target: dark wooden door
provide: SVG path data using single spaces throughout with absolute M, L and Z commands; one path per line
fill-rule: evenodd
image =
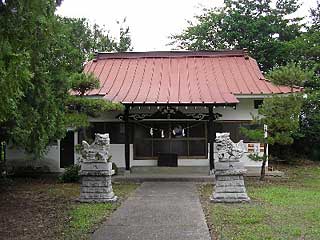
M 70 166 L 74 164 L 74 132 L 72 131 L 68 131 L 65 137 L 65 138 L 62 139 L 60 143 L 60 168 L 64 168 Z

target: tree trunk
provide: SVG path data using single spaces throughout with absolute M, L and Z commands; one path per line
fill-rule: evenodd
M 261 168 L 261 172 L 260 179 L 262 181 L 264 181 L 265 177 L 265 168 L 267 160 L 267 145 L 268 144 L 264 143 L 264 149 L 263 160 Z
M 261 171 L 260 180 L 263 181 L 264 181 L 265 177 L 265 168 L 267 159 L 266 155 L 264 155 L 262 164 Z

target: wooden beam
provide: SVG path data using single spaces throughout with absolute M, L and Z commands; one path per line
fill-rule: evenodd
M 214 135 L 213 127 L 214 121 L 213 106 L 209 106 L 208 109 L 209 109 L 209 113 L 208 130 L 208 138 L 210 146 L 209 151 L 209 159 L 210 171 L 214 169 Z
M 123 118 L 125 122 L 125 169 L 128 171 L 130 171 L 130 149 L 129 132 L 129 107 L 127 106 L 125 106 L 124 114 L 124 118 Z

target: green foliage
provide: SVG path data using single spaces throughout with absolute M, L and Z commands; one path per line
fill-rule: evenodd
M 284 44 L 283 52 L 284 56 L 287 56 L 287 61 L 292 61 L 297 63 L 304 69 L 313 69 L 314 71 L 318 71 L 319 67 L 320 45 L 320 31 L 313 31 L 311 28 L 309 31 L 302 34 L 298 37 Z
M 310 16 L 312 21 L 311 24 L 312 24 L 311 28 L 318 31 L 320 30 L 320 1 L 318 0 L 317 1 L 317 6 L 314 8 L 310 9 Z
M 100 26 L 96 24 L 90 25 L 87 19 L 81 18 L 59 18 L 59 22 L 63 24 L 72 45 L 73 46 L 72 53 L 75 59 L 79 63 L 79 67 L 83 65 L 81 64 L 93 58 L 96 52 L 110 52 L 115 51 L 119 52 L 130 51 L 132 50 L 131 43 L 130 31 L 129 27 L 125 26 L 125 18 L 120 26 L 119 35 L 119 41 L 118 41 L 108 33 L 104 26 Z M 79 73 L 81 70 L 79 68 Z
M 257 121 L 258 123 L 267 125 L 268 129 L 268 137 L 264 140 L 263 133 L 263 128 L 249 129 L 242 129 L 242 132 L 251 139 L 258 140 L 263 143 L 285 145 L 292 144 L 295 137 L 301 136 L 300 127 L 301 112 L 305 102 L 306 104 L 310 103 L 309 98 L 307 101 L 300 94 L 292 94 L 287 96 L 276 95 L 271 98 L 266 98 L 263 104 L 257 112 L 263 117 Z M 291 86 L 292 91 L 294 86 L 301 86 L 306 80 L 312 79 L 313 75 L 312 71 L 306 71 L 294 63 L 289 63 L 288 65 L 276 68 L 267 75 L 275 84 Z M 309 110 L 311 110 L 309 116 L 312 117 L 312 110 L 314 109 L 316 113 L 319 112 L 311 105 Z
M 96 99 L 91 98 L 87 98 L 74 96 L 70 96 L 66 101 L 66 105 L 67 105 L 70 111 L 76 110 L 77 111 L 81 113 L 84 113 L 90 116 L 95 117 L 99 116 L 102 112 L 117 110 L 120 111 L 124 108 L 122 104 L 118 103 L 111 102 L 107 100 L 105 100 L 101 98 L 94 98 Z
M 23 88 L 27 87 L 27 81 L 32 77 L 31 73 L 29 69 L 30 65 L 29 60 L 29 56 L 26 52 L 18 53 L 13 52 L 12 48 L 8 41 L 1 38 L 0 41 L 0 91 L 0 103 L 1 101 L 0 110 L 0 123 L 5 122 L 11 119 L 16 115 L 16 111 L 18 107 L 19 100 L 24 96 Z
M 173 41 L 172 45 L 176 45 L 179 48 L 193 50 L 210 50 L 235 48 L 237 49 L 248 48 L 253 56 L 261 66 L 262 70 L 266 71 L 277 64 L 282 65 L 287 59 L 283 52 L 284 45 L 301 34 L 301 29 L 300 18 L 295 18 L 291 15 L 296 12 L 300 6 L 297 0 L 290 0 L 286 1 L 280 0 L 276 1 L 276 6 L 273 7 L 270 0 L 224 0 L 225 6 L 221 8 L 209 9 L 205 9 L 203 14 L 195 17 L 198 23 L 189 22 L 189 26 L 180 34 L 172 36 Z
M 89 122 L 88 115 L 87 115 L 83 113 L 74 112 L 70 112 L 65 114 L 65 125 L 67 126 L 75 129 L 83 127 L 89 127 L 90 123 Z
M 264 137 L 263 125 L 261 124 L 261 120 L 257 118 L 255 118 L 250 125 L 246 126 L 242 126 L 240 129 L 240 132 L 249 139 L 261 143 L 265 143 L 266 141 Z
M 85 93 L 96 88 L 99 88 L 99 80 L 92 74 L 77 73 L 72 75 L 71 82 L 71 87 L 73 91 L 78 92 L 79 96 L 72 95 L 67 98 L 65 102 L 66 107 L 67 111 L 66 118 L 66 122 L 68 126 L 72 126 L 77 128 L 89 126 L 88 116 L 94 117 L 98 117 L 101 113 L 109 111 L 118 110 L 123 110 L 123 105 L 119 103 L 114 103 L 104 99 L 100 98 L 87 98 L 83 97 Z
M 301 131 L 305 137 L 305 138 L 309 144 L 313 145 L 319 143 L 320 143 L 320 91 L 314 91 L 312 92 L 307 94 L 307 96 L 304 100 L 302 108 L 301 125 Z
M 115 175 L 118 175 L 118 167 L 113 161 L 112 164 L 112 168 L 115 172 Z
M 87 126 L 87 118 L 82 111 L 77 117 L 65 106 L 68 101 L 70 86 L 81 94 L 85 93 L 83 89 L 91 89 L 97 86 L 97 81 L 90 75 L 79 74 L 83 69 L 83 63 L 92 57 L 95 51 L 114 51 L 118 49 L 124 50 L 129 49 L 131 43 L 128 28 L 120 28 L 120 42 L 107 35 L 101 26 L 96 25 L 92 28 L 85 19 L 70 19 L 57 17 L 55 13 L 56 5 L 60 5 L 62 1 L 46 0 L 8 0 L 0 2 L 0 99 L 1 103 L 0 110 L 0 129 L 2 134 L 16 145 L 22 147 L 29 153 L 33 153 L 35 158 L 40 158 L 45 153 L 46 147 L 51 140 L 64 137 L 66 126 Z M 94 100 L 92 104 L 95 109 L 111 109 L 106 106 Z M 89 105 L 86 102 L 86 113 Z
M 131 42 L 130 31 L 129 27 L 124 27 L 123 24 L 125 24 L 126 20 L 126 18 L 125 18 L 120 26 L 120 31 L 119 42 L 115 44 L 115 50 L 119 52 L 132 51 L 133 47 L 132 49 Z M 119 22 L 118 23 L 119 25 Z
M 299 119 L 301 110 L 302 102 L 301 96 L 295 95 L 290 95 L 288 96 L 274 96 L 271 98 L 265 99 L 263 105 L 259 110 L 259 114 L 263 115 L 262 122 L 268 126 L 268 131 L 267 144 L 273 144 L 277 143 L 281 145 L 293 144 L 293 136 L 298 132 L 299 128 Z
M 305 82 L 312 78 L 313 76 L 313 72 L 304 70 L 299 66 L 295 63 L 292 62 L 284 66 L 274 68 L 274 69 L 267 74 L 267 78 L 269 78 L 273 83 L 277 85 L 281 85 L 290 86 L 293 92 L 293 88 L 299 86 L 303 86 Z
M 59 182 L 64 183 L 72 183 L 79 182 L 80 180 L 79 172 L 81 168 L 81 166 L 76 164 L 68 167 L 67 167 L 63 173 L 59 178 Z
M 251 140 L 259 141 L 260 143 L 275 144 L 285 145 L 293 143 L 295 134 L 299 133 L 299 120 L 302 104 L 302 97 L 298 95 L 280 96 L 275 95 L 271 98 L 266 98 L 263 103 L 257 112 L 263 117 L 254 120 L 255 127 L 250 126 L 241 128 L 241 132 Z M 264 138 L 264 131 L 263 127 L 264 123 L 268 128 L 268 134 L 267 138 Z
M 95 77 L 93 73 L 88 74 L 82 73 L 75 73 L 71 76 L 70 80 L 71 84 L 71 89 L 76 92 L 81 96 L 85 96 L 84 95 L 87 91 L 99 88 L 100 84 L 99 79 L 96 77 Z
M 0 115 L 2 116 L 0 123 L 1 128 L 7 128 L 11 140 L 17 145 L 24 147 L 27 151 L 39 156 L 45 152 L 45 148 L 51 139 L 63 137 L 64 133 L 64 106 L 63 101 L 67 95 L 68 85 L 66 80 L 69 76 L 70 64 L 73 60 L 68 58 L 69 45 L 66 41 L 62 30 L 54 15 L 56 5 L 54 1 L 41 0 L 23 1 L 7 0 L 4 5 L 0 5 L 0 33 L 1 37 L 0 48 L 4 50 L 0 52 L 1 80 L 0 96 L 4 98 Z
M 65 116 L 66 125 L 72 127 L 76 128 L 87 127 L 89 126 L 89 117 L 97 117 L 101 115 L 101 113 L 109 111 L 123 110 L 124 106 L 122 104 L 118 103 L 111 102 L 107 100 L 100 98 L 88 98 L 76 96 L 69 96 L 66 100 L 65 104 L 67 109 Z
M 256 161 L 264 161 L 268 158 L 267 157 L 266 155 L 260 156 L 259 154 L 255 153 L 253 154 L 249 154 L 248 156 L 251 160 Z

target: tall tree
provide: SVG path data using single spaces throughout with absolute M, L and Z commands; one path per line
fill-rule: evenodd
M 9 127 L 8 131 L 11 139 L 17 144 L 24 147 L 27 151 L 35 153 L 37 155 L 41 155 L 51 138 L 60 138 L 63 134 L 63 102 L 66 96 L 68 88 L 68 84 L 66 80 L 69 75 L 67 71 L 68 60 L 67 58 L 68 46 L 63 39 L 63 34 L 60 29 L 60 25 L 56 20 L 54 13 L 56 5 L 56 1 L 42 0 L 31 0 L 27 1 L 15 0 L 8 0 L 1 3 L 0 14 L 1 47 L 7 49 L 9 54 L 5 55 L 1 52 L 1 59 L 4 59 L 3 76 L 1 82 L 4 87 L 8 84 L 11 91 L 15 91 L 10 85 L 10 78 L 13 78 L 17 85 L 19 94 L 15 99 L 3 88 L 0 89 L 2 98 L 9 99 L 13 102 L 14 106 L 13 114 L 8 115 L 4 112 L 0 112 L 4 119 L 0 124 Z M 19 70 L 11 75 L 9 70 L 17 66 L 23 67 L 22 71 Z M 20 58 L 18 62 L 13 61 L 19 57 Z
M 70 31 L 71 27 L 55 15 L 56 4 L 62 1 L 48 0 L 0 0 L 0 98 L 1 102 L 0 111 L 0 121 L 1 137 L 5 137 L 19 146 L 23 147 L 26 151 L 34 154 L 37 158 L 43 154 L 50 140 L 58 139 L 64 136 L 68 120 L 68 108 L 66 109 L 69 99 L 70 80 L 73 75 L 82 71 L 83 62 L 87 53 L 78 52 L 81 45 L 81 51 L 89 45 L 88 50 L 92 46 L 91 39 L 86 39 L 87 33 L 92 31 L 89 27 L 77 28 L 78 31 L 86 31 L 82 36 L 82 32 Z M 81 42 L 76 42 L 77 34 L 81 34 Z M 95 105 L 91 102 L 86 105 Z
M 314 76 L 308 77 L 304 84 L 304 94 L 301 117 L 299 137 L 296 138 L 296 145 L 300 146 L 299 149 L 304 152 L 307 156 L 320 159 L 320 138 L 319 140 L 320 132 L 320 27 L 319 29 L 320 21 L 320 1 L 317 1 L 316 7 L 310 10 L 310 19 L 311 21 L 302 35 L 286 44 L 285 53 L 291 61 L 293 61 L 300 65 L 303 69 L 307 69 Z M 319 156 L 311 156 L 313 151 L 315 155 Z
M 96 52 L 110 52 L 115 51 L 120 52 L 131 51 L 132 49 L 131 43 L 130 30 L 128 26 L 125 26 L 126 21 L 125 20 L 121 23 L 118 22 L 119 28 L 119 34 L 118 41 L 115 37 L 111 36 L 104 26 L 102 27 L 97 24 L 90 25 L 87 19 L 83 18 L 68 18 L 64 17 L 58 19 L 63 25 L 67 34 L 66 35 L 73 47 L 73 52 L 70 54 L 73 54 L 75 60 L 80 68 L 84 62 L 89 60 L 93 58 Z
M 299 118 L 301 110 L 302 101 L 300 96 L 290 95 L 288 96 L 274 96 L 270 98 L 265 99 L 263 105 L 258 109 L 259 114 L 263 118 L 254 119 L 253 124 L 254 127 L 250 126 L 241 129 L 242 133 L 250 139 L 264 144 L 275 145 L 273 144 L 284 145 L 291 145 L 294 141 L 294 136 L 299 130 Z M 267 158 L 266 152 L 263 153 L 265 154 L 261 157 L 257 155 L 253 155 L 252 158 L 255 160 L 262 160 L 261 173 L 260 180 L 264 180 L 265 174 L 265 169 Z M 264 136 L 264 125 L 268 126 L 267 127 L 267 137 Z
M 282 49 L 284 43 L 293 39 L 300 35 L 301 26 L 300 22 L 301 18 L 295 18 L 290 16 L 299 9 L 298 0 L 280 0 L 276 1 L 276 6 L 272 8 L 271 0 L 224 0 L 224 7 L 204 10 L 203 14 L 195 17 L 197 21 L 196 23 L 189 22 L 189 26 L 180 34 L 172 36 L 173 41 L 171 44 L 183 49 L 196 50 L 209 50 L 237 48 L 236 49 L 248 48 L 251 54 L 258 62 L 263 70 L 267 71 L 277 64 L 282 65 L 286 60 L 286 56 L 283 56 Z
M 312 28 L 319 31 L 320 29 L 320 1 L 318 0 L 317 0 L 317 4 L 315 8 L 311 8 L 310 10 L 311 24 L 312 24 L 311 28 Z
M 304 86 L 305 82 L 306 82 L 313 77 L 313 72 L 304 70 L 298 65 L 295 63 L 291 62 L 284 66 L 276 67 L 271 71 L 267 74 L 267 78 L 271 80 L 274 84 L 279 85 L 289 86 L 291 88 L 291 92 L 293 93 L 294 87 L 300 87 Z

